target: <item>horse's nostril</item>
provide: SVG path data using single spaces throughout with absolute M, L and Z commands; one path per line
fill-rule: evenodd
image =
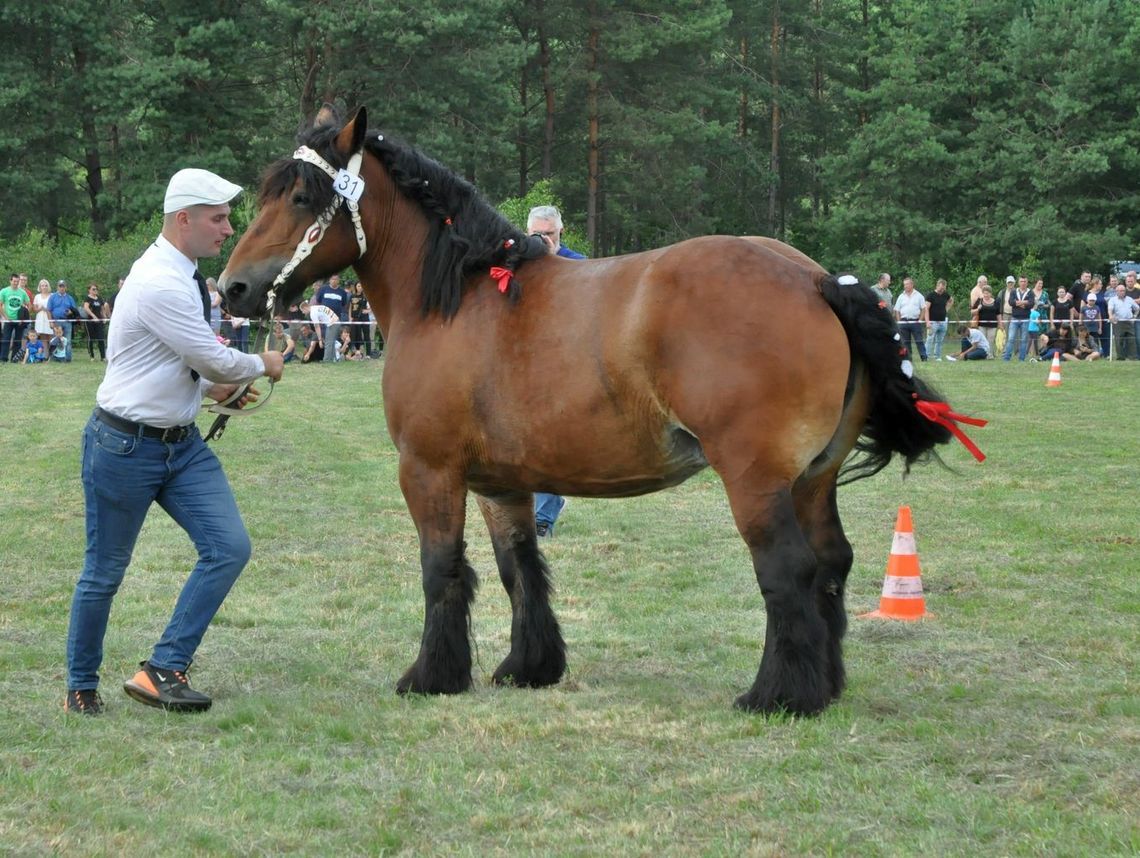
M 237 298 L 245 294 L 248 290 L 248 286 L 246 283 L 238 281 L 231 281 L 228 285 L 226 292 L 227 298 Z

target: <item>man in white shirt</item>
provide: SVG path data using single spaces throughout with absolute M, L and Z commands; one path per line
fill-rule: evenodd
M 924 296 L 916 290 L 913 278 L 907 276 L 903 281 L 903 290 L 895 300 L 894 311 L 901 337 L 901 345 L 910 350 L 912 344 L 916 347 L 922 361 L 926 361 L 924 314 L 926 303 Z
M 135 676 L 124 685 L 127 693 L 139 702 L 173 711 L 203 711 L 211 705 L 210 697 L 190 688 L 185 673 L 211 620 L 250 557 L 250 541 L 222 467 L 193 424 L 204 395 L 220 401 L 262 374 L 278 381 L 284 367 L 280 352 L 246 355 L 220 344 L 210 325 L 210 299 L 196 260 L 219 255 L 224 241 L 232 235 L 228 203 L 242 188 L 204 170 L 190 169 L 176 172 L 166 190 L 162 233 L 133 266 L 118 296 L 108 334 L 106 375 L 96 394 L 97 406 L 83 432 L 82 463 L 87 539 L 84 566 L 73 595 L 68 641 L 68 688 L 65 710 L 95 716 L 104 708 L 97 690 L 110 609 L 150 506 L 156 501 L 191 537 L 199 555 L 161 639 Z
M 1115 295 L 1109 298 L 1107 304 L 1112 331 L 1114 360 L 1138 359 L 1138 354 L 1135 321 L 1140 312 L 1140 305 L 1127 294 L 1126 284 L 1117 284 Z M 1135 283 L 1135 272 L 1130 272 L 1125 280 Z

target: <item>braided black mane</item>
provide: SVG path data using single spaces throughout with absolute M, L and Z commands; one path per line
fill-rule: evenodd
M 421 306 L 424 316 L 437 311 L 447 320 L 459 311 L 466 279 L 472 275 L 487 275 L 493 265 L 514 270 L 522 260 L 545 254 L 545 246 L 531 240 L 491 206 L 472 184 L 412 147 L 396 141 L 370 128 L 365 139 L 365 150 L 377 157 L 401 193 L 416 204 L 428 222 L 421 278 Z M 331 179 L 315 166 L 289 157 L 275 162 L 267 170 L 259 196 L 262 203 L 288 192 L 299 176 L 314 215 L 327 209 L 334 196 Z M 336 125 L 321 125 L 299 133 L 297 142 L 321 154 L 335 169 L 345 167 L 348 161 L 331 146 L 340 130 Z M 506 297 L 514 304 L 521 295 L 519 281 L 513 277 Z

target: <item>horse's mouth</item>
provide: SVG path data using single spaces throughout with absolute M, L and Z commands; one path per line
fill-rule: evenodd
M 246 266 L 233 271 L 228 267 L 218 279 L 218 289 L 222 297 L 223 305 L 230 313 L 252 318 L 271 315 L 275 307 L 266 307 L 267 294 L 276 275 L 281 269 L 281 264 L 268 260 L 255 266 Z M 281 297 L 277 295 L 275 303 L 280 306 Z

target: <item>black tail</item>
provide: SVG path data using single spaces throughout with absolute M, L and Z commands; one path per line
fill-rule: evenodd
M 861 436 L 847 462 L 840 471 L 840 485 L 873 475 L 884 468 L 896 453 L 904 456 L 908 472 L 912 464 L 929 460 L 936 446 L 947 442 L 953 437 L 944 425 L 930 421 L 916 409 L 916 401 L 945 402 L 944 398 L 917 377 L 905 375 L 897 327 L 889 308 L 881 304 L 876 294 L 854 277 L 827 275 L 817 287 L 839 319 L 847 334 L 852 356 L 852 376 L 865 370 L 871 387 L 872 406 Z

